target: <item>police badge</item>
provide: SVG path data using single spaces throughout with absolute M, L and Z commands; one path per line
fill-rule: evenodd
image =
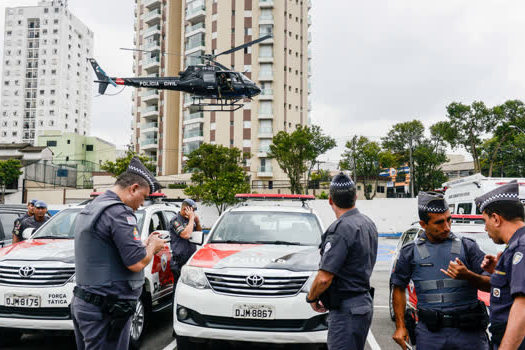
M 523 257 L 523 253 L 519 252 L 516 252 L 513 257 L 513 265 L 516 265 L 521 262 Z

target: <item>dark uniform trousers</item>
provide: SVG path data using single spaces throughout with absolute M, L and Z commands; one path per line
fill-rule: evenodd
M 342 300 L 341 305 L 338 309 L 330 310 L 328 317 L 328 337 L 327 344 L 329 350 L 357 350 L 364 349 L 366 340 L 373 316 L 373 310 L 372 299 L 369 293 L 363 293 L 365 294 Z
M 127 350 L 129 347 L 129 338 L 131 323 L 131 317 L 123 328 L 118 339 L 112 341 L 108 340 L 109 324 L 111 320 L 102 312 L 100 307 L 94 305 L 86 302 L 74 296 L 71 308 L 75 330 L 75 337 L 78 350 L 114 350 L 118 349 Z

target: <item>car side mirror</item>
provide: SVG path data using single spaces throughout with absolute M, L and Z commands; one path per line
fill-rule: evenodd
M 35 229 L 33 228 L 27 228 L 23 231 L 22 235 L 22 238 L 25 240 L 29 239 L 32 235 Z
M 157 230 L 152 233 L 153 234 L 158 234 L 160 238 L 166 241 L 166 243 L 169 243 L 171 241 L 170 232 L 166 230 Z
M 189 242 L 193 243 L 200 246 L 201 245 L 202 245 L 204 240 L 204 236 L 202 231 L 193 231 L 189 239 Z

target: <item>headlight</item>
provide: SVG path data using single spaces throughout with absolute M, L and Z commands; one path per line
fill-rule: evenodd
M 315 278 L 317 275 L 317 271 L 315 272 L 313 272 L 306 282 L 300 292 L 309 293 L 311 287 Z
M 189 286 L 199 289 L 205 289 L 210 288 L 206 277 L 202 269 L 203 268 L 188 266 L 187 265 L 182 267 L 181 272 L 181 282 Z

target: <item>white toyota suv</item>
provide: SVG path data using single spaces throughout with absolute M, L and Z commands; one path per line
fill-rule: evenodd
M 70 331 L 74 329 L 70 314 L 70 307 L 75 279 L 74 244 L 74 225 L 76 217 L 84 206 L 77 206 L 60 211 L 26 240 L 0 249 L 0 347 L 7 343 L 15 343 L 23 331 Z M 130 345 L 134 348 L 138 348 L 146 325 L 151 313 L 172 306 L 173 278 L 169 265 L 172 257 L 167 243 L 163 250 L 159 252 L 145 270 L 145 284 L 132 323 Z M 140 208 L 136 213 L 141 239 L 145 240 L 151 232 L 156 231 L 167 235 L 169 222 L 177 213 L 179 209 L 175 206 L 166 204 L 152 204 Z
M 201 343 L 220 340 L 259 343 L 310 343 L 325 347 L 327 335 L 327 314 L 315 313 L 304 299 L 315 277 L 320 258 L 319 247 L 323 231 L 320 218 L 309 207 L 284 203 L 258 203 L 251 202 L 230 209 L 223 213 L 212 228 L 203 247 L 199 249 L 182 269 L 180 278 L 176 288 L 176 306 L 174 310 L 174 330 L 177 337 L 177 350 L 194 349 Z M 268 198 L 276 196 L 259 195 Z

